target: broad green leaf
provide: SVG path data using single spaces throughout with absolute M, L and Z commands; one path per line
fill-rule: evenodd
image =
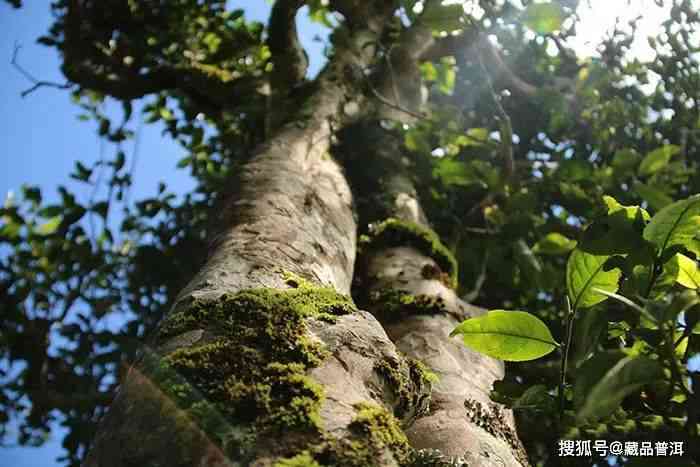
M 573 346 L 573 351 L 571 359 L 577 366 L 584 362 L 596 348 L 601 337 L 607 329 L 608 324 L 606 311 L 601 307 L 589 310 L 577 319 L 574 327 Z
M 609 292 L 616 292 L 621 274 L 620 269 L 614 268 L 608 271 L 604 270 L 604 265 L 610 256 L 604 255 L 596 255 L 585 252 L 576 248 L 568 259 L 566 275 L 568 293 L 574 309 L 587 308 L 606 300 L 606 296 L 592 289 L 595 288 Z
M 652 243 L 658 248 L 659 256 L 668 248 L 678 245 L 700 257 L 700 240 L 698 236 L 700 229 L 700 195 L 695 195 L 684 200 L 676 202 L 659 211 L 645 228 L 643 234 L 645 239 Z
M 461 19 L 464 15 L 464 10 L 461 4 L 442 5 L 441 2 L 429 2 L 421 16 L 421 22 L 426 26 L 437 31 L 449 31 L 461 29 L 463 25 Z
M 665 145 L 648 153 L 642 161 L 638 170 L 639 175 L 644 176 L 648 176 L 653 174 L 667 166 L 673 156 L 680 152 L 680 147 L 676 145 Z
M 57 230 L 60 225 L 62 221 L 62 216 L 58 215 L 51 218 L 45 223 L 39 226 L 36 230 L 36 232 L 42 235 L 48 235 L 53 234 Z
M 536 243 L 532 250 L 535 253 L 545 255 L 560 255 L 568 253 L 576 247 L 577 242 L 557 232 L 551 232 Z
M 507 361 L 521 361 L 532 360 L 546 355 L 554 350 L 558 345 L 545 324 L 534 315 L 521 311 L 492 310 L 485 315 L 465 320 L 453 330 L 450 336 L 461 335 L 466 346 L 492 357 Z
M 611 215 L 621 211 L 625 212 L 625 217 L 630 221 L 637 221 L 640 217 L 644 222 L 648 222 L 651 218 L 648 212 L 644 209 L 638 206 L 626 206 L 619 203 L 616 199 L 611 196 L 606 195 L 602 197 L 605 204 L 607 206 L 608 214 Z
M 645 200 L 654 211 L 659 211 L 673 202 L 673 199 L 668 195 L 656 187 L 641 183 L 636 183 L 634 186 L 634 190 Z
M 575 382 L 573 386 L 573 401 L 575 409 L 580 409 L 583 405 L 587 396 L 595 385 L 600 381 L 607 372 L 626 356 L 621 350 L 607 350 L 595 354 L 588 360 L 581 364 L 575 373 Z
M 668 261 L 664 267 L 664 270 L 669 272 L 677 283 L 689 289 L 696 289 L 700 288 L 700 272 L 696 261 L 682 254 L 678 253 Z M 665 268 L 667 264 L 669 268 Z
M 560 29 L 564 19 L 564 12 L 559 4 L 552 2 L 546 3 L 531 3 L 525 10 L 523 16 L 523 21 L 525 25 L 534 31 L 540 34 L 548 34 Z
M 607 215 L 598 219 L 585 230 L 580 248 L 589 253 L 599 255 L 625 254 L 640 250 L 646 246 L 642 234 L 644 228 L 650 217 L 647 211 L 637 206 L 623 206 L 610 196 L 604 196 L 603 200 L 607 208 Z
M 625 397 L 639 390 L 645 385 L 652 383 L 664 377 L 664 373 L 658 361 L 645 357 L 625 357 L 617 362 L 613 367 L 609 369 L 587 394 L 582 407 L 578 412 L 577 417 L 581 420 L 600 418 L 611 414 L 620 404 Z

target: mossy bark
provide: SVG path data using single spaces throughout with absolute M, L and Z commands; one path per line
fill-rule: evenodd
M 283 127 L 255 153 L 237 176 L 234 193 L 221 211 L 219 234 L 212 240 L 210 256 L 199 273 L 181 293 L 169 315 L 162 322 L 151 346 L 144 348 L 140 362 L 130 369 L 83 462 L 86 467 L 289 465 L 398 466 L 406 462 L 411 451 L 401 428 L 421 414 L 431 385 L 420 368 L 400 354 L 372 314 L 357 310 L 348 297 L 355 258 L 356 226 L 350 189 L 338 164 L 328 156 L 334 125 L 343 123 L 348 102 L 361 103 L 362 95 L 345 76 L 348 66 L 365 66 L 373 59 L 373 46 L 393 9 L 388 3 L 362 27 L 349 32 L 325 71 L 317 78 L 316 89 L 293 121 Z
M 421 452 L 416 464 L 423 465 L 515 466 L 527 464 L 527 458 L 516 433 L 512 413 L 489 400 L 492 383 L 503 376 L 504 368 L 501 362 L 469 350 L 458 340 L 449 338 L 449 333 L 463 319 L 480 314 L 484 311 L 462 301 L 456 294 L 456 266 L 449 251 L 430 228 L 413 185 L 409 158 L 403 157 L 399 140 L 388 131 L 373 123 L 363 123 L 348 131 L 338 152 L 351 168 L 355 158 L 374 161 L 372 170 L 350 172 L 351 182 L 365 200 L 358 203 L 361 219 L 369 224 L 368 235 L 363 239 L 354 293 L 360 303 L 379 318 L 391 339 L 402 353 L 423 363 L 438 378 L 433 388 L 429 411 L 418 419 L 406 432 L 410 444 Z M 353 147 L 352 141 L 363 141 L 363 148 Z

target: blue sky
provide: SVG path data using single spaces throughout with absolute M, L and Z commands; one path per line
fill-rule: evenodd
M 0 1 L 0 96 L 0 203 L 10 191 L 18 195 L 22 183 L 41 186 L 46 201 L 57 199 L 57 185 L 63 184 L 87 201 L 91 187 L 71 180 L 69 176 L 77 159 L 89 164 L 100 159 L 100 152 L 115 150 L 108 144 L 100 144 L 94 122 L 81 122 L 76 117 L 82 112 L 73 104 L 67 91 L 43 87 L 23 99 L 20 94 L 32 85 L 10 63 L 16 43 L 20 45 L 19 64 L 38 79 L 57 82 L 65 82 L 60 70 L 60 60 L 56 51 L 36 43 L 36 39 L 47 31 L 52 21 L 48 1 L 25 1 L 22 9 L 14 10 L 5 1 Z M 162 126 L 156 125 L 142 125 L 139 135 L 138 160 L 135 170 L 131 199 L 135 200 L 156 194 L 159 180 L 166 180 L 170 190 L 180 194 L 189 191 L 194 185 L 188 174 L 175 168 L 176 162 L 185 155 L 183 150 L 168 138 L 161 135 Z M 41 448 L 2 448 L 0 464 L 15 467 L 60 466 L 55 460 L 62 452 L 63 431 L 58 428 Z M 299 32 L 310 56 L 310 73 L 315 74 L 323 64 L 323 44 L 314 40 L 315 36 L 327 37 L 327 32 L 300 15 Z M 258 0 L 230 2 L 231 8 L 244 8 L 248 19 L 266 22 L 270 7 L 268 3 Z M 128 141 L 124 148 L 128 158 L 135 155 L 133 143 Z

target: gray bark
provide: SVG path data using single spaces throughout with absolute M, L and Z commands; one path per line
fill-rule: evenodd
M 466 348 L 457 337 L 450 339 L 449 334 L 461 320 L 482 314 L 484 310 L 462 301 L 453 289 L 446 285 L 439 264 L 426 253 L 407 244 L 371 246 L 361 260 L 360 283 L 368 287 L 360 293 L 366 297 L 383 297 L 390 291 L 409 294 L 439 304 L 440 313 L 388 315 L 382 311 L 389 304 L 369 299 L 367 309 L 378 314 L 388 335 L 402 353 L 422 362 L 440 378 L 433 388 L 429 412 L 417 420 L 406 432 L 413 447 L 417 449 L 437 449 L 448 458 L 464 460 L 470 466 L 500 466 L 527 465 L 527 458 L 517 435 L 512 412 L 491 401 L 489 397 L 493 382 L 504 376 L 504 363 Z M 365 202 L 360 204 L 362 221 L 375 223 L 391 217 L 430 229 L 412 180 L 410 159 L 403 155 L 396 137 L 376 125 L 367 124 L 349 132 L 346 141 L 364 141 L 363 148 L 370 147 L 370 153 L 365 148 L 359 156 L 355 145 L 349 144 L 341 149 L 349 166 L 358 163 L 357 157 L 374 161 L 371 169 L 350 174 L 352 183 L 362 187 Z
M 364 66 L 373 58 L 374 49 L 366 45 L 376 39 L 385 18 L 379 16 L 360 29 L 349 32 L 336 53 L 336 57 L 318 79 L 317 89 L 294 118 L 257 150 L 234 182 L 239 187 L 220 212 L 220 232 L 212 242 L 210 255 L 202 269 L 180 294 L 170 315 L 185 309 L 193 303 L 212 302 L 227 294 L 258 288 L 288 289 L 281 272 L 290 272 L 345 294 L 349 292 L 353 271 L 356 231 L 351 194 L 341 169 L 328 155 L 334 128 L 349 118 L 348 110 L 362 106 L 362 95 L 346 74 L 348 67 Z M 190 420 L 179 420 L 190 416 L 168 400 L 142 364 L 130 370 L 95 438 L 84 463 L 86 467 L 112 467 L 132 465 L 183 465 L 220 466 L 237 465 L 237 459 L 229 459 L 204 429 Z M 393 389 L 377 370 L 377 362 L 404 362 L 373 315 L 362 311 L 338 317 L 334 324 L 311 318 L 305 324 L 305 338 L 312 342 L 320 342 L 330 356 L 307 374 L 325 389 L 320 414 L 325 436 L 338 439 L 349 436 L 349 426 L 358 413 L 357 404 L 370 402 L 393 411 L 397 403 Z M 193 349 L 216 342 L 216 332 L 203 326 L 157 342 L 155 352 L 146 349 L 144 354 L 158 359 L 185 349 Z M 283 447 L 294 445 L 296 435 L 292 430 L 280 439 L 262 442 L 251 465 L 272 465 Z M 395 455 L 388 445 L 376 460 L 376 465 L 399 465 Z M 222 420 L 231 430 L 237 429 L 235 421 Z M 183 437 L 188 439 L 188 447 L 182 444 Z

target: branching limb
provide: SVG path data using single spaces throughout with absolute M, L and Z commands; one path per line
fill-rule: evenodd
M 272 57 L 274 68 L 272 81 L 273 87 L 273 92 L 280 92 L 284 89 L 290 89 L 305 78 L 308 66 L 308 60 L 307 55 L 302 46 L 298 36 L 295 18 L 298 10 L 304 4 L 304 0 L 278 0 L 273 6 L 269 21 L 269 37 L 267 41 Z
M 50 81 L 40 80 L 36 78 L 19 64 L 18 59 L 18 55 L 21 48 L 21 44 L 15 43 L 14 49 L 11 61 L 11 65 L 17 70 L 29 81 L 33 83 L 33 86 L 28 89 L 21 92 L 21 97 L 24 98 L 36 90 L 42 87 L 50 87 L 60 89 L 68 89 L 73 85 L 70 83 L 58 83 Z
M 452 56 L 473 59 L 475 54 L 480 54 L 485 66 L 491 70 L 498 87 L 505 87 L 523 97 L 532 97 L 537 94 L 538 88 L 518 77 L 507 65 L 494 45 L 490 42 L 486 36 L 476 31 L 471 31 L 458 36 L 450 36 L 437 40 L 422 56 L 422 60 L 434 60 L 446 56 Z

